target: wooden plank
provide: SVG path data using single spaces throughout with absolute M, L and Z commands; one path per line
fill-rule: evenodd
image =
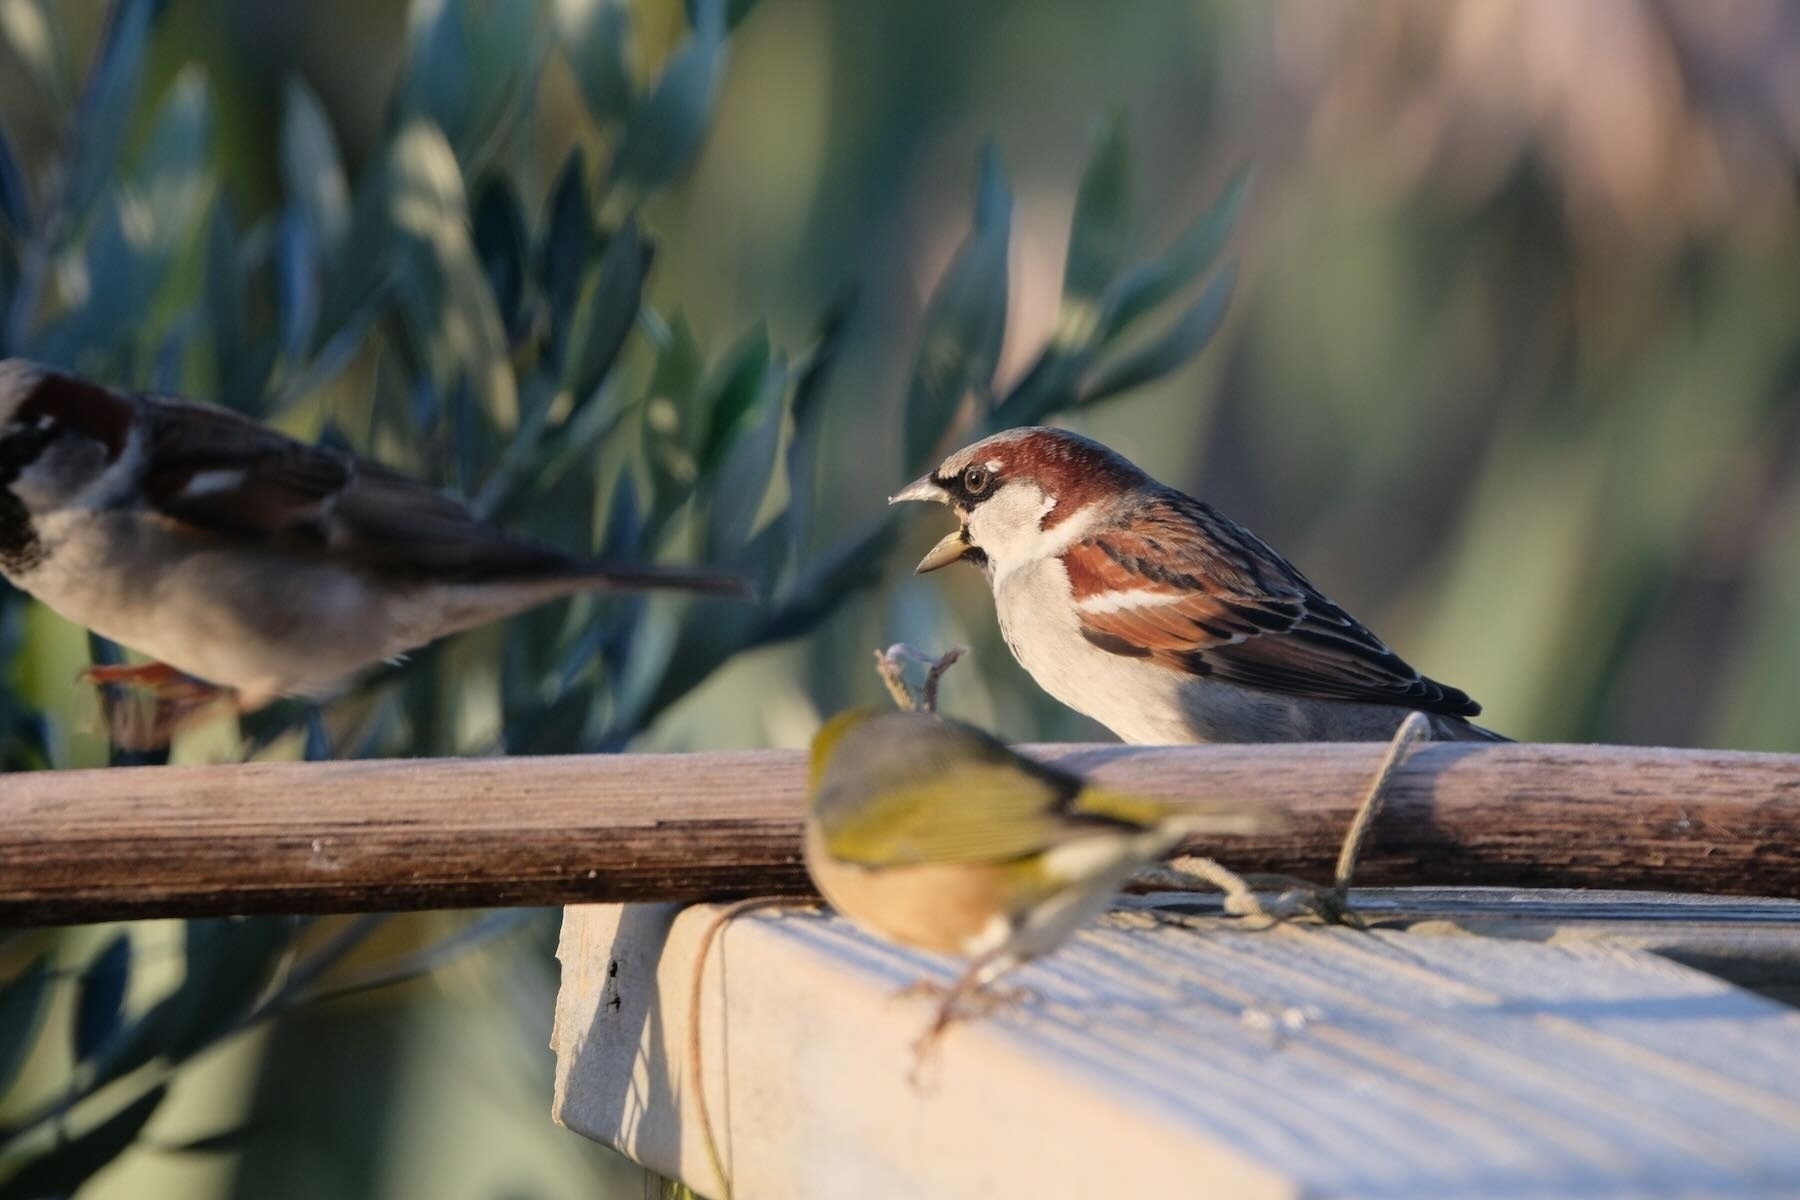
M 950 980 L 948 964 L 871 940 L 837 918 L 805 912 L 758 913 L 733 922 L 715 946 L 702 993 L 707 1095 L 737 1198 L 1178 1195 L 1189 1197 L 1791 1196 L 1800 1193 L 1800 1013 L 1654 955 L 1593 940 L 1552 942 L 1288 926 L 1257 932 L 1238 921 L 1203 917 L 1189 927 L 1158 923 L 1140 908 L 1121 912 L 1015 977 L 1032 995 L 1020 1005 L 949 1030 L 920 1086 L 909 1082 L 910 1044 L 929 1016 L 930 1000 L 894 998 L 913 979 Z M 716 1196 L 688 1081 L 685 1035 L 695 943 L 713 908 L 584 906 L 565 912 L 554 1112 L 561 1123 Z
M 1551 941 L 1603 940 L 1612 946 L 1650 951 L 1793 1006 L 1800 1007 L 1800 901 L 1710 896 L 1552 889 L 1537 890 L 1412 888 L 1357 891 L 1358 914 L 1382 927 L 1430 933 L 1457 933 Z
M 805 892 L 798 848 L 806 766 L 799 752 L 247 765 L 19 774 L 0 779 L 0 925 L 238 912 L 379 911 L 421 907 L 695 899 Z M 1362 861 L 1359 879 L 1370 884 L 1593 886 L 1800 896 L 1800 756 L 1553 745 L 1435 745 L 1422 748 L 1401 769 Z M 1326 878 L 1346 827 L 1384 746 L 1340 745 L 1184 747 L 1057 746 L 1034 751 L 1127 789 L 1173 799 L 1233 796 L 1287 813 L 1292 827 L 1278 836 L 1220 843 L 1218 851 L 1234 868 Z

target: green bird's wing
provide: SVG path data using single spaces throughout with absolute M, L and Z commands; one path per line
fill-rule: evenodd
M 1077 802 L 1085 787 L 1081 778 L 1025 758 L 978 730 L 926 714 L 886 713 L 838 727 L 816 772 L 812 807 L 834 857 L 867 866 L 892 866 L 928 863 L 998 863 L 1038 854 L 1072 839 L 1110 829 L 1137 829 L 1143 824 L 1121 814 L 1087 811 Z

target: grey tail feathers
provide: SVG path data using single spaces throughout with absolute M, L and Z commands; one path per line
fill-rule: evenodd
M 615 590 L 671 590 L 713 596 L 748 599 L 755 595 L 754 581 L 747 573 L 729 568 L 703 565 L 678 565 L 622 562 L 595 560 L 573 563 L 569 578 L 586 582 L 598 589 Z
M 473 584 L 513 584 L 539 588 L 545 596 L 589 590 L 665 590 L 744 599 L 754 597 L 754 580 L 746 571 L 722 566 L 633 562 L 605 559 L 578 559 L 550 549 L 523 542 L 506 542 L 478 546 L 478 552 L 424 573 L 434 582 Z
M 1447 741 L 1513 743 L 1513 739 L 1486 728 L 1464 718 L 1447 718 L 1441 716 L 1433 718 L 1433 740 Z

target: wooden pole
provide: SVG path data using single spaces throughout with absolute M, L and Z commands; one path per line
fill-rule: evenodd
M 205 914 L 382 911 L 418 908 L 713 899 L 806 892 L 798 845 L 806 762 L 798 751 L 145 768 L 17 774 L 0 779 L 0 926 Z M 1593 746 L 1444 744 L 1421 747 L 1398 773 L 1362 858 L 1356 882 L 1369 886 L 1456 885 L 1595 887 L 1800 897 L 1800 756 Z M 1117 786 L 1169 799 L 1231 797 L 1288 813 L 1292 825 L 1279 836 L 1222 840 L 1205 849 L 1239 872 L 1281 872 L 1326 882 L 1347 825 L 1385 748 L 1375 744 L 1185 747 L 1056 746 L 1029 749 Z

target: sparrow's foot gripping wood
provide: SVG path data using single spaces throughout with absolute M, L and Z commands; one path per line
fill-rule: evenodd
M 1001 948 L 975 959 L 947 989 L 928 981 L 919 981 L 901 993 L 941 994 L 942 998 L 930 1023 L 913 1045 L 914 1065 L 910 1074 L 914 1083 L 918 1084 L 938 1040 L 951 1024 L 961 1019 L 985 1016 L 998 1008 L 1019 1003 L 1030 995 L 1024 990 L 996 989 L 992 986 L 1001 976 L 1021 965 L 1021 959 Z
M 956 1017 L 982 1017 L 1003 1009 L 1013 1009 L 1033 1003 L 1038 999 L 1038 994 L 1029 988 L 1002 986 L 995 984 L 965 993 L 959 1002 Z M 925 979 L 920 979 L 893 993 L 892 999 L 897 1001 L 920 999 L 944 1002 L 960 983 L 960 979 L 948 985 Z
M 212 715 L 216 705 L 236 699 L 233 691 L 193 678 L 159 661 L 139 664 L 93 665 L 80 672 L 78 679 L 98 686 L 103 717 L 112 743 L 122 750 L 143 751 L 166 747 L 176 733 Z

